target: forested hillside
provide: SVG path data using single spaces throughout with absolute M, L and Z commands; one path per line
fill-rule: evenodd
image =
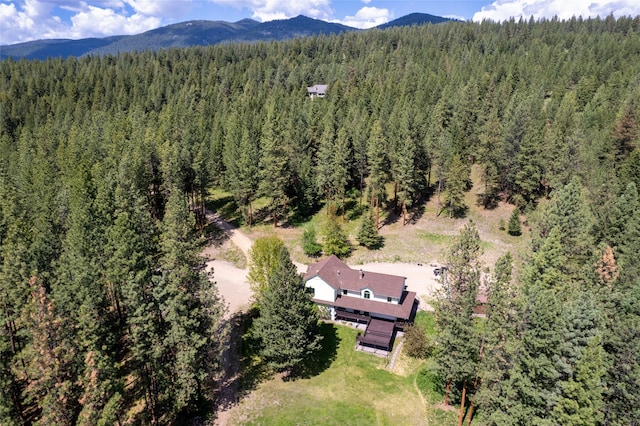
M 196 245 L 207 190 L 220 187 L 232 193 L 248 224 L 254 220 L 253 202 L 260 196 L 269 199 L 266 214 L 277 226 L 293 217 L 304 218 L 326 203 L 338 213 L 347 193 L 361 192 L 372 209 L 393 209 L 410 217 L 428 197 L 440 197 L 443 215 L 462 216 L 472 163 L 481 166 L 484 189 L 480 202 L 489 210 L 500 200 L 507 200 L 529 215 L 535 230 L 530 258 L 513 280 L 504 258 L 490 285 L 494 326 L 485 343 L 498 357 L 485 360 L 477 403 L 480 418 L 497 424 L 552 420 L 560 424 L 626 424 L 640 417 L 640 212 L 637 188 L 640 184 L 639 110 L 640 88 L 640 18 L 490 23 L 448 23 L 282 41 L 60 60 L 0 62 L 0 368 L 0 418 L 2 424 L 113 424 L 130 419 L 155 424 L 204 415 L 213 409 L 221 341 L 222 309 L 215 287 L 199 272 Z M 454 400 L 479 374 L 474 365 L 464 370 L 441 370 Z M 306 86 L 329 84 L 326 98 L 309 99 Z M 478 352 L 467 359 L 480 362 Z

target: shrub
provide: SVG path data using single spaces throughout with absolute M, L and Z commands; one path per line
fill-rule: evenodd
M 431 355 L 433 348 L 433 344 L 430 338 L 428 337 L 424 328 L 416 325 L 411 325 L 406 327 L 404 337 L 404 349 L 407 355 L 416 358 L 426 358 Z

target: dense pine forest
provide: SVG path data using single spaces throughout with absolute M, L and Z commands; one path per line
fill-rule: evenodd
M 640 18 L 450 23 L 305 38 L 284 42 L 241 44 L 96 57 L 0 62 L 0 424 L 166 424 L 213 415 L 220 371 L 225 309 L 214 286 L 199 269 L 198 248 L 207 193 L 214 187 L 230 191 L 249 226 L 255 221 L 255 199 L 267 197 L 266 216 L 277 226 L 294 218 L 304 218 L 327 204 L 339 215 L 347 195 L 359 194 L 374 212 L 393 210 L 407 222 L 428 197 L 438 197 L 443 215 L 463 217 L 472 164 L 482 169 L 482 205 L 489 210 L 502 200 L 513 204 L 531 220 L 532 246 L 524 265 L 514 265 L 510 255 L 500 259 L 486 280 L 490 311 L 481 337 L 470 311 L 483 273 L 477 263 L 477 235 L 467 227 L 448 260 L 456 293 L 436 308 L 444 347 L 438 356 L 442 386 L 452 401 L 472 403 L 479 422 L 494 424 L 638 424 L 640 417 L 640 136 Z M 328 84 L 327 97 L 310 100 L 306 86 Z

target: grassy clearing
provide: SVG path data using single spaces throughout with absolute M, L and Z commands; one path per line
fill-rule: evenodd
M 429 421 L 449 414 L 423 402 L 415 384 L 418 374 L 426 362 L 417 360 L 400 358 L 401 370 L 400 374 L 388 371 L 386 359 L 354 350 L 356 330 L 345 326 L 324 323 L 322 330 L 328 344 L 317 362 L 322 368 L 305 378 L 289 381 L 276 377 L 262 383 L 242 400 L 231 417 L 231 424 L 268 425 L 315 424 L 332 425 L 403 425 L 444 424 Z
M 479 231 L 484 253 L 481 259 L 486 266 L 491 268 L 500 255 L 510 251 L 517 261 L 521 258 L 520 254 L 525 252 L 530 240 L 530 233 L 527 226 L 523 226 L 523 235 L 515 237 L 500 229 L 500 222 L 508 223 L 513 206 L 502 202 L 492 209 L 485 209 L 477 202 L 483 190 L 479 166 L 473 166 L 471 176 L 474 186 L 464 195 L 468 208 L 466 217 L 450 219 L 446 210 L 437 215 L 437 198 L 435 194 L 415 211 L 407 225 L 403 226 L 401 218 L 396 216 L 389 210 L 381 209 L 381 227 L 379 231 L 384 238 L 384 245 L 378 250 L 369 250 L 357 245 L 356 236 L 361 216 L 359 195 L 354 194 L 346 200 L 345 222 L 341 226 L 353 245 L 353 250 L 348 260 L 350 264 L 361 264 L 375 262 L 443 263 L 449 244 L 468 220 L 474 221 Z M 254 226 L 249 227 L 244 223 L 241 213 L 230 194 L 220 190 L 211 191 L 208 206 L 230 220 L 253 239 L 263 236 L 274 235 L 282 239 L 292 255 L 293 259 L 301 263 L 310 263 L 315 260 L 304 255 L 301 245 L 302 235 L 306 227 L 311 226 L 315 228 L 320 239 L 328 217 L 326 207 L 307 217 L 292 217 L 292 222 L 280 223 L 278 227 L 274 228 L 269 214 L 262 207 L 266 206 L 268 199 L 257 199 L 253 205 L 255 213 Z

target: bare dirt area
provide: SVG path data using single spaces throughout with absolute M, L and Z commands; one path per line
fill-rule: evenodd
M 247 269 L 240 269 L 229 262 L 220 260 L 214 260 L 206 262 L 206 268 L 207 272 L 212 271 L 211 279 L 215 281 L 219 292 L 223 297 L 228 308 L 228 314 L 232 314 L 237 312 L 246 310 L 249 307 L 253 294 L 247 280 Z

